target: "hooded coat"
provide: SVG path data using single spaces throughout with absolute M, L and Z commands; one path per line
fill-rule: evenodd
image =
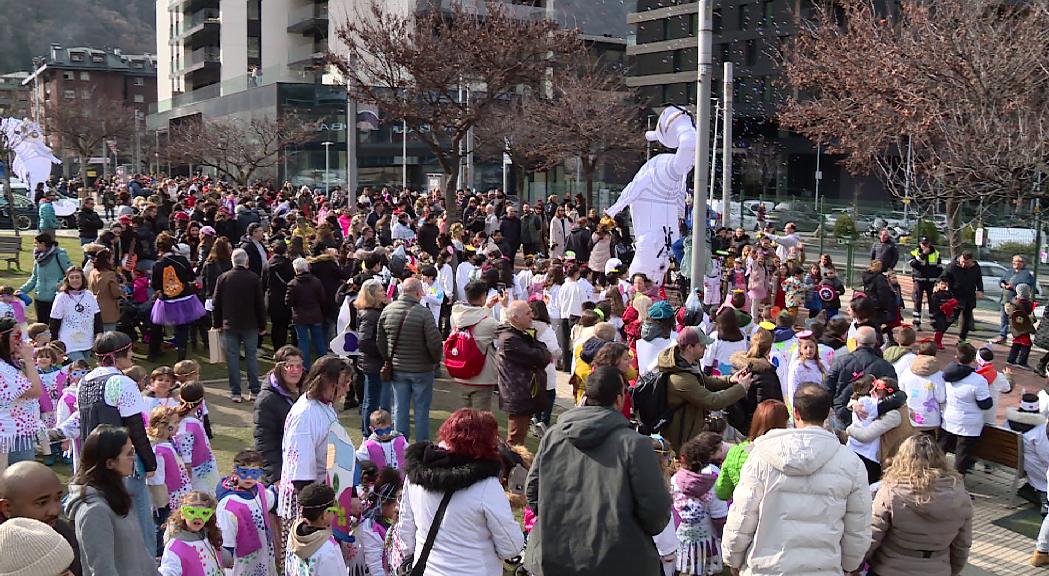
M 801 574 L 808 576 L 837 576 L 858 569 L 870 545 L 871 498 L 866 470 L 859 457 L 840 443 L 833 433 L 817 427 L 771 430 L 756 440 L 744 466 L 724 530 L 722 549 L 726 564 L 739 569 L 742 576 Z
M 735 372 L 747 367 L 753 375 L 752 383 L 743 402 L 739 404 L 745 414 L 743 419 L 737 423 L 730 420 L 731 424 L 739 430 L 745 433 L 749 430 L 750 422 L 754 412 L 759 404 L 764 400 L 773 399 L 783 401 L 782 392 L 782 386 L 775 367 L 767 358 L 748 358 L 745 352 L 740 352 L 732 355 L 730 361 Z
M 502 576 L 503 560 L 518 556 L 524 544 L 522 532 L 516 520 L 499 479 L 502 466 L 500 460 L 474 459 L 448 451 L 428 442 L 412 444 L 405 450 L 405 465 L 406 479 L 401 500 L 399 522 L 396 529 L 406 555 L 411 555 L 417 562 L 441 500 L 447 491 L 454 491 L 426 564 L 426 576 L 449 576 L 467 574 L 481 576 Z
M 551 355 L 544 344 L 536 339 L 533 331 L 525 332 L 509 324 L 499 325 L 496 333 L 498 353 L 497 365 L 500 408 L 509 415 L 529 415 L 539 412 L 547 407 L 548 399 L 546 393 L 546 366 L 550 361 Z
M 143 545 L 143 538 L 137 517 L 133 512 L 122 517 L 112 509 L 102 494 L 90 485 L 70 485 L 69 498 L 64 507 L 65 514 L 74 525 L 77 539 L 80 545 L 80 558 L 84 576 L 146 576 L 159 574 L 154 561 Z
M 525 555 L 525 567 L 535 576 L 565 576 L 586 575 L 617 576 L 655 576 L 661 573 L 659 555 L 651 538 L 664 530 L 671 518 L 672 502 L 656 455 L 649 439 L 636 433 L 622 414 L 610 407 L 584 406 L 566 411 L 544 435 L 528 475 L 526 490 L 528 504 L 537 516 Z
M 676 344 L 659 353 L 657 369 L 667 376 L 667 407 L 673 411 L 673 415 L 669 423 L 663 428 L 663 435 L 676 451 L 687 441 L 704 431 L 708 412 L 725 409 L 744 398 L 748 392 L 740 385 L 734 384 L 729 377 L 706 376 L 696 371 L 681 357 Z
M 880 574 L 920 574 L 930 576 L 950 576 L 960 574 L 966 564 L 972 540 L 972 527 L 973 505 L 961 479 L 953 477 L 942 477 L 934 484 L 929 502 L 920 502 L 909 486 L 898 484 L 890 485 L 882 484 L 873 502 L 872 537 L 868 558 L 872 570 Z
M 499 323 L 491 315 L 492 310 L 484 306 L 475 306 L 464 303 L 457 303 L 452 307 L 451 316 L 451 323 L 454 330 L 461 330 L 471 328 L 473 337 L 478 347 L 485 356 L 484 369 L 470 380 L 454 379 L 461 384 L 479 386 L 495 386 L 498 381 L 497 361 L 498 353 L 494 346 L 497 330 Z

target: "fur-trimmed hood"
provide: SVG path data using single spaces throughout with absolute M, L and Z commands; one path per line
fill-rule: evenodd
M 502 467 L 500 459 L 486 460 L 475 460 L 451 452 L 429 442 L 422 442 L 409 445 L 405 452 L 405 469 L 407 478 L 412 482 L 430 491 L 443 492 L 450 490 L 461 490 L 490 477 L 499 477 Z
M 1045 417 L 1039 413 L 1026 412 L 1022 412 L 1016 407 L 1008 407 L 1005 411 L 1005 418 L 1011 428 L 1013 423 L 1026 426 L 1030 429 L 1046 423 L 1047 421 Z
M 730 361 L 734 369 L 741 369 L 745 367 L 749 368 L 751 372 L 758 373 L 770 372 L 776 369 L 774 365 L 766 358 L 750 358 L 746 356 L 746 352 L 736 352 L 730 356 Z

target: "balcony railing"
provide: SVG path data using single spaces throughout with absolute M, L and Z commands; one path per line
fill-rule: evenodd
M 329 9 L 327 1 L 319 3 L 311 3 L 306 5 L 289 11 L 288 18 L 288 32 L 295 33 L 302 33 L 317 28 L 327 29 L 327 22 L 329 18 Z
M 219 9 L 208 8 L 199 11 L 185 18 L 179 26 L 175 27 L 175 32 L 174 36 L 179 36 L 187 33 L 198 27 L 202 26 L 209 23 L 220 23 L 221 18 Z

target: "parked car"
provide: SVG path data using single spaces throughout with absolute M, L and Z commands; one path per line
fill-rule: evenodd
M 37 228 L 39 217 L 36 207 L 28 197 L 20 194 L 14 194 L 15 212 L 15 223 L 18 229 L 23 231 Z M 0 229 L 11 229 L 12 225 L 11 212 L 8 205 L 6 195 L 0 193 Z

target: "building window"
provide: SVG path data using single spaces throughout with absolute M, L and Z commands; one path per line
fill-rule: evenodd
M 644 21 L 639 23 L 637 28 L 636 41 L 638 45 L 662 41 L 665 40 L 665 26 L 662 20 L 657 20 L 653 21 Z
M 134 68 L 143 68 L 144 66 L 144 62 L 142 61 L 133 61 L 130 65 Z
M 83 62 L 84 58 L 84 54 L 82 53 L 77 52 L 73 52 L 71 53 L 70 54 L 70 58 L 72 62 Z
M 763 102 L 770 102 L 773 100 L 772 95 L 772 82 L 770 76 L 765 76 L 761 78 L 761 98 Z
M 144 101 L 144 95 L 140 94 L 135 94 L 133 97 L 133 101 L 136 103 L 143 103 Z
M 85 71 L 81 71 L 79 76 L 81 81 L 88 81 L 90 80 L 90 76 L 89 72 Z
M 86 100 L 90 99 L 92 95 L 92 91 L 88 89 L 82 89 L 81 92 L 81 99 Z
M 104 62 L 104 56 L 100 54 L 93 54 L 90 60 L 94 63 L 100 63 Z
M 74 72 L 70 71 L 64 71 L 63 74 L 63 78 L 64 80 L 68 80 L 70 81 L 75 79 L 75 75 Z
M 76 91 L 72 89 L 67 89 L 63 91 L 63 95 L 65 99 L 67 99 L 71 100 L 76 98 Z
M 133 84 L 136 86 L 143 86 L 144 84 L 144 78 L 140 77 L 135 77 L 133 80 Z
M 712 11 L 712 26 L 713 32 L 721 32 L 723 28 L 722 17 L 721 12 L 718 8 Z
M 763 2 L 763 17 L 762 21 L 763 27 L 768 28 L 774 27 L 775 23 L 774 2 L 767 0 Z
M 738 8 L 738 31 L 747 31 L 750 27 L 750 4 L 741 4 Z
M 732 61 L 731 54 L 731 43 L 721 43 L 720 46 L 720 62 L 724 63 Z
M 745 46 L 745 65 L 749 66 L 753 66 L 756 62 L 757 58 L 757 53 L 756 42 L 753 40 L 747 40 Z

